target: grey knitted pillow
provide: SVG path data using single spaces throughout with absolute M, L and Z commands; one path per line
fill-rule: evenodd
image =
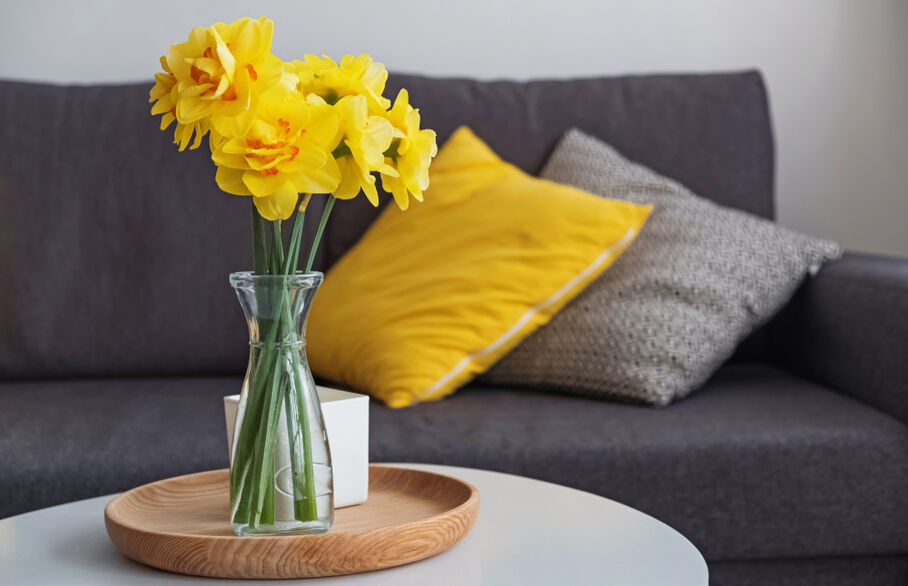
M 639 237 L 609 270 L 545 325 L 479 378 L 483 382 L 555 389 L 588 396 L 624 400 L 662 406 L 697 389 L 731 355 L 740 341 L 782 308 L 808 273 L 842 253 L 839 244 L 802 235 L 751 215 L 717 205 L 692 193 L 681 185 L 629 161 L 604 142 L 573 129 L 562 140 L 543 169 L 542 177 L 602 196 L 656 206 Z

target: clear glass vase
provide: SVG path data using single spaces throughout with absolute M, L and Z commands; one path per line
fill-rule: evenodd
M 231 521 L 235 533 L 241 536 L 312 533 L 323 533 L 332 526 L 334 513 L 331 457 L 320 404 L 305 353 L 305 323 L 311 302 L 322 280 L 322 274 L 317 272 L 284 276 L 231 273 L 230 283 L 235 288 L 248 323 L 250 340 L 250 359 L 240 398 L 231 449 L 230 475 Z

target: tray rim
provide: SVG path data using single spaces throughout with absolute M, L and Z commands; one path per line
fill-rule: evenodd
M 165 532 L 152 530 L 113 519 L 110 512 L 111 507 L 119 500 L 136 491 L 159 484 L 185 478 L 220 473 L 229 472 L 229 468 L 220 468 L 170 477 L 150 482 L 125 491 L 114 496 L 104 507 L 104 514 L 105 522 L 110 521 L 134 531 L 140 531 L 147 534 L 160 535 L 188 538 L 201 538 L 207 540 L 231 540 L 239 538 L 248 538 L 257 540 L 272 539 L 324 538 L 332 534 L 330 530 L 322 534 L 274 535 L 253 535 L 244 537 L 236 535 L 217 536 L 213 535 L 206 536 L 194 533 Z M 374 468 L 405 470 L 409 473 L 447 478 L 465 486 L 470 489 L 470 496 L 463 503 L 441 513 L 415 521 L 386 525 L 366 531 L 356 532 L 363 533 L 390 528 L 404 527 L 415 524 L 420 524 L 432 519 L 447 516 L 453 512 L 466 508 L 472 504 L 474 500 L 479 502 L 479 492 L 477 488 L 465 480 L 446 474 L 391 464 L 369 463 L 370 472 Z M 366 503 L 360 503 L 351 507 L 359 506 Z
M 327 532 L 322 534 L 241 536 L 233 535 L 207 535 L 194 533 L 168 532 L 145 528 L 126 522 L 112 514 L 112 510 L 120 500 L 135 492 L 153 485 L 195 476 L 208 476 L 227 473 L 228 469 L 217 469 L 172 477 L 141 485 L 114 496 L 104 507 L 105 526 L 110 540 L 121 554 L 139 563 L 173 573 L 233 579 L 238 576 L 221 573 L 190 573 L 154 565 L 127 552 L 113 535 L 112 529 L 123 537 L 124 532 L 134 535 L 159 537 L 163 539 L 178 539 L 195 543 L 203 543 L 211 547 L 218 547 L 222 544 L 236 543 L 240 540 L 250 540 L 259 543 L 273 544 L 291 548 L 293 544 L 318 541 L 327 542 L 338 540 L 376 537 L 387 534 L 393 534 L 444 519 L 459 517 L 467 520 L 464 531 L 449 544 L 428 552 L 418 554 L 398 563 L 377 565 L 369 569 L 344 572 L 350 574 L 384 569 L 410 563 L 440 554 L 454 546 L 470 532 L 475 524 L 479 511 L 480 494 L 477 488 L 469 482 L 447 474 L 407 467 L 384 464 L 369 464 L 370 473 L 377 468 L 400 471 L 418 476 L 440 477 L 460 485 L 468 490 L 468 496 L 463 502 L 442 512 L 413 521 L 393 523 L 369 529 L 346 532 Z M 287 579 L 295 576 L 283 576 L 249 575 L 246 579 Z M 324 577 L 341 574 L 336 573 L 295 575 L 296 578 Z

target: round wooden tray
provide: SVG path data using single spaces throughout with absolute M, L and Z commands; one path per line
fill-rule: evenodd
M 111 540 L 124 555 L 143 564 L 174 572 L 210 577 L 256 579 L 297 578 L 350 574 L 387 568 L 420 560 L 448 550 L 470 531 L 478 514 L 479 494 L 475 487 L 458 479 L 429 472 L 371 464 L 368 502 L 336 510 L 334 526 L 328 533 L 317 535 L 237 537 L 229 524 L 228 470 L 218 470 L 167 479 L 133 489 L 114 498 L 105 508 L 105 524 Z

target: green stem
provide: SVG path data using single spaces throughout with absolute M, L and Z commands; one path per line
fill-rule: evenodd
M 317 519 L 317 496 L 315 490 L 314 465 L 312 457 L 311 434 L 308 403 L 305 399 L 303 389 L 303 381 L 301 376 L 302 366 L 299 347 L 300 341 L 297 337 L 296 341 L 297 347 L 290 351 L 292 364 L 293 384 L 289 392 L 296 405 L 296 411 L 301 428 L 303 455 L 303 481 L 305 485 L 305 507 L 302 511 L 302 521 L 312 521 Z M 289 323 L 293 314 L 288 303 L 283 308 L 285 320 Z M 297 480 L 299 476 L 294 473 L 294 487 L 295 513 L 297 509 L 296 498 Z M 296 338 L 295 331 L 291 335 Z
M 305 269 L 306 273 L 311 272 L 318 247 L 322 238 L 324 230 L 336 199 L 333 195 L 329 195 L 312 244 Z
M 272 380 L 268 395 L 265 401 L 268 405 L 268 409 L 263 411 L 260 425 L 256 436 L 254 457 L 252 472 L 253 494 L 251 527 L 256 528 L 260 524 L 267 489 L 266 482 L 274 483 L 273 474 L 270 478 L 266 473 L 269 469 L 274 457 L 274 445 L 281 401 L 276 400 L 279 394 L 280 376 L 280 366 L 276 364 L 272 371 Z
M 283 274 L 287 275 L 291 275 L 295 274 L 298 265 L 300 248 L 302 237 L 302 233 L 305 221 L 305 212 L 299 211 L 296 216 L 291 236 L 290 246 L 283 266 Z
M 313 521 L 318 519 L 317 504 L 317 496 L 315 486 L 315 476 L 311 440 L 311 432 L 309 424 L 309 405 L 304 396 L 301 382 L 297 382 L 295 396 L 300 414 L 301 430 L 303 438 L 303 444 L 305 496 L 302 512 L 302 521 Z
M 284 257 L 282 233 L 280 220 L 276 220 L 271 222 L 273 230 L 273 237 L 272 242 L 273 250 L 272 261 L 273 265 L 272 270 L 272 274 L 280 274 L 281 270 L 284 265 Z
M 273 340 L 276 333 L 272 328 L 263 328 L 270 331 L 262 341 L 264 351 L 252 352 L 249 371 L 252 376 L 245 390 L 244 405 L 241 424 L 234 439 L 235 447 L 233 451 L 231 464 L 230 489 L 233 506 L 233 522 L 239 524 L 248 523 L 253 494 L 251 478 L 254 447 L 258 426 L 264 407 L 264 392 L 259 388 L 267 377 L 262 375 L 270 371 L 270 364 L 274 353 L 267 350 L 269 346 L 273 346 Z M 255 274 L 268 274 L 271 265 L 270 252 L 264 227 L 265 221 L 251 200 L 250 212 L 252 240 L 253 268 Z
M 259 345 L 252 358 L 252 378 L 247 389 L 246 403 L 231 466 L 231 495 L 234 500 L 233 522 L 255 528 L 262 524 L 274 524 L 274 450 L 282 405 L 286 411 L 290 432 L 295 518 L 302 521 L 317 520 L 317 509 L 308 402 L 305 398 L 300 350 L 301 341 L 297 335 L 293 317 L 296 304 L 286 285 L 279 288 L 264 287 L 259 292 Z M 280 221 L 272 222 L 272 237 L 269 242 L 263 219 L 253 206 L 252 222 L 253 234 L 253 261 L 256 274 L 294 275 L 298 266 L 305 216 L 303 211 L 297 212 L 286 256 L 284 252 Z M 310 269 L 334 201 L 332 196 L 328 201 L 316 234 L 306 271 Z M 300 431 L 298 440 L 294 428 Z
M 251 467 L 251 460 L 247 459 L 242 466 L 231 464 L 231 498 L 232 512 L 231 519 L 232 523 L 241 524 L 248 520 L 249 505 L 251 497 L 249 488 L 252 484 L 245 482 Z M 239 492 L 234 494 L 234 479 L 235 475 L 238 479 L 236 482 Z
M 252 524 L 257 494 L 255 489 L 258 477 L 255 469 L 262 465 L 256 455 L 256 446 L 261 426 L 261 421 L 272 409 L 272 404 L 266 405 L 265 384 L 273 370 L 274 350 L 278 321 L 263 319 L 259 323 L 260 330 L 266 333 L 260 337 L 261 346 L 252 352 L 250 367 L 251 378 L 245 391 L 246 395 L 242 422 L 234 440 L 236 446 L 231 464 L 230 488 L 234 505 L 233 522 L 237 524 Z M 255 274 L 270 274 L 273 265 L 272 256 L 274 251 L 268 242 L 264 219 L 252 203 L 251 215 L 253 262 Z M 266 304 L 269 291 L 265 289 L 261 301 Z
M 292 474 L 294 479 L 299 478 L 304 472 L 304 462 L 301 458 L 302 455 L 296 444 L 301 440 L 296 433 L 288 433 Z M 303 499 L 303 495 L 298 482 L 293 481 L 292 486 L 293 488 L 294 518 L 298 520 L 304 520 L 304 512 L 301 506 Z M 299 412 L 293 397 L 293 389 L 284 396 L 286 413 L 288 414 L 288 418 L 299 418 Z
M 249 524 L 251 520 L 253 498 L 254 500 L 253 464 L 255 460 L 255 447 L 260 423 L 265 406 L 265 389 L 257 390 L 270 377 L 266 376 L 271 370 L 270 362 L 274 357 L 274 351 L 268 351 L 267 346 L 264 351 L 260 348 L 254 351 L 259 353 L 259 367 L 252 371 L 252 379 L 245 390 L 247 403 L 242 413 L 241 427 L 234 440 L 236 448 L 231 465 L 231 495 L 234 503 L 233 522 L 237 524 Z M 256 362 L 254 356 L 251 361 Z
M 252 239 L 253 261 L 253 272 L 256 274 L 267 274 L 269 263 L 263 224 L 265 220 L 259 213 L 253 202 L 251 202 L 251 225 Z

